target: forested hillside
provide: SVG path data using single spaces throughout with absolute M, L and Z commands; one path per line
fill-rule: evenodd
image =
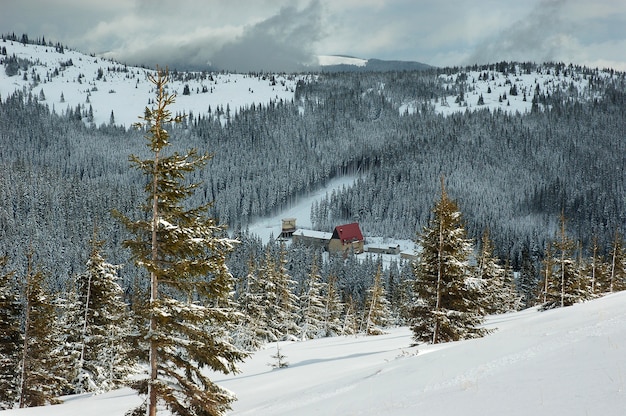
M 626 205 L 626 74 L 557 64 L 501 63 L 481 67 L 436 69 L 428 71 L 294 74 L 218 74 L 116 69 L 103 74 L 96 57 L 74 55 L 79 66 L 62 59 L 63 48 L 41 44 L 33 61 L 25 39 L 19 58 L 0 48 L 5 73 L 0 75 L 0 108 L 0 291 L 2 331 L 7 334 L 0 377 L 0 410 L 57 403 L 59 396 L 104 391 L 127 384 L 148 397 L 135 413 L 167 405 L 174 414 L 226 413 L 235 397 L 209 379 L 201 367 L 225 374 L 238 370 L 236 364 L 267 343 L 349 335 L 382 335 L 392 326 L 410 326 L 416 345 L 464 340 L 489 335 L 484 317 L 536 306 L 538 310 L 561 308 L 626 289 L 625 211 Z M 260 223 L 279 222 L 288 208 L 301 210 L 300 200 L 312 201 L 309 220 L 313 227 L 340 237 L 337 253 L 329 248 L 253 234 Z M 111 114 L 108 124 L 94 122 L 113 102 L 121 106 L 124 121 L 136 106 L 97 92 L 114 78 L 118 93 L 137 98 L 137 90 L 155 93 L 134 117 L 141 121 L 129 129 Z M 362 251 L 360 227 L 334 227 L 357 221 L 366 237 L 383 241 L 414 240 L 415 252 L 384 256 Z M 58 113 L 55 100 L 46 98 L 42 85 L 49 91 L 72 90 L 67 108 Z M 232 108 L 213 92 L 226 87 L 244 104 Z M 288 366 L 276 343 L 275 368 Z M 183 106 L 175 107 L 177 88 L 183 88 Z M 266 90 L 257 96 L 252 85 Z M 211 79 L 211 88 L 199 88 Z
M 593 236 L 606 251 L 616 231 L 624 232 L 626 164 L 625 116 L 626 88 L 624 74 L 556 64 L 543 65 L 504 63 L 492 66 L 413 72 L 325 73 L 300 78 L 292 101 L 280 99 L 223 113 L 223 109 L 191 114 L 184 124 L 172 128 L 175 145 L 184 148 L 191 146 L 215 155 L 199 179 L 204 181 L 194 196 L 199 203 L 213 201 L 212 214 L 233 230 L 243 229 L 255 218 L 281 211 L 299 196 L 323 186 L 329 179 L 349 173 L 360 176 L 354 186 L 331 193 L 313 208 L 312 221 L 320 230 L 328 230 L 342 221 L 358 221 L 366 235 L 413 239 L 428 220 L 442 174 L 446 179 L 449 194 L 456 199 L 467 221 L 470 236 L 476 239 L 489 226 L 497 254 L 519 268 L 524 248 L 538 261 L 548 241 L 554 238 L 561 212 L 568 219 L 568 231 L 587 248 Z M 127 255 L 120 247 L 123 232 L 110 215 L 111 208 L 124 212 L 138 204 L 144 179 L 128 168 L 128 155 L 143 153 L 140 133 L 111 124 L 98 127 L 85 121 L 86 113 L 52 112 L 48 104 L 26 90 L 0 98 L 0 209 L 1 245 L 18 271 L 24 268 L 24 253 L 31 249 L 37 261 L 60 281 L 80 270 L 87 257 L 89 236 L 97 224 L 112 262 L 125 264 Z M 533 108 L 527 112 L 483 109 L 474 102 L 477 77 L 509 83 L 512 96 L 517 75 L 560 74 L 561 84 L 538 84 L 522 91 Z M 462 109 L 446 116 L 439 110 L 444 103 Z M 401 111 L 410 102 L 414 111 Z M 235 271 L 246 266 L 233 265 Z

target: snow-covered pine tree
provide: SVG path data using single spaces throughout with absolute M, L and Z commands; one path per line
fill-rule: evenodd
M 173 117 L 168 107 L 174 102 L 175 96 L 165 92 L 169 77 L 167 71 L 158 70 L 156 75 L 148 76 L 156 89 L 156 99 L 153 108 L 146 108 L 142 123 L 138 123 L 137 127 L 146 129 L 147 146 L 152 153 L 152 158 L 143 160 L 133 155 L 130 160 L 148 179 L 145 189 L 146 202 L 142 209 L 144 219 L 134 221 L 118 213 L 119 217 L 134 237 L 123 244 L 130 249 L 135 263 L 146 271 L 150 282 L 150 295 L 140 312 L 143 324 L 135 338 L 141 359 L 147 361 L 149 374 L 133 385 L 142 393 L 147 394 L 147 415 L 156 416 L 158 403 L 164 404 L 174 414 L 183 416 L 218 415 L 227 411 L 235 398 L 232 393 L 218 386 L 207 377 L 204 367 L 224 373 L 237 372 L 236 364 L 248 355 L 234 346 L 229 335 L 239 317 L 232 300 L 233 277 L 226 264 L 226 256 L 233 248 L 234 241 L 225 235 L 223 227 L 217 225 L 215 220 L 207 216 L 208 205 L 189 208 L 185 201 L 192 195 L 198 184 L 187 184 L 185 176 L 204 166 L 210 156 L 191 149 L 185 154 L 178 153 L 164 154 L 170 143 L 169 137 L 172 124 L 181 121 L 182 117 Z
M 32 255 L 29 254 L 25 288 L 25 302 L 23 342 L 19 378 L 20 384 L 19 408 L 59 403 L 58 396 L 67 388 L 69 383 L 65 378 L 68 363 L 60 353 L 61 344 L 54 298 L 50 295 L 50 290 L 45 287 L 46 276 L 41 270 L 33 271 L 32 266 Z
M 469 259 L 473 251 L 473 242 L 467 238 L 461 215 L 456 203 L 448 197 L 442 177 L 441 190 L 441 197 L 433 209 L 433 215 L 428 226 L 424 228 L 417 242 L 422 249 L 418 260 L 414 265 L 416 302 L 411 311 L 412 329 L 415 341 L 438 343 L 478 337 L 485 335 L 487 331 L 480 327 L 483 321 L 484 315 L 478 301 L 476 289 L 467 283 L 467 279 L 471 275 Z
M 304 283 L 303 291 L 299 298 L 300 304 L 300 340 L 320 338 L 324 333 L 325 313 L 326 311 L 323 293 L 327 285 L 322 280 L 316 258 L 314 256 L 311 267 L 311 270 Z
M 537 292 L 538 285 L 535 265 L 531 257 L 529 248 L 525 247 L 522 251 L 521 258 L 521 267 L 519 277 L 519 290 L 521 294 L 521 308 L 528 308 L 536 304 Z
M 541 273 L 541 278 L 539 282 L 538 289 L 538 297 L 537 302 L 541 304 L 547 304 L 548 298 L 549 282 L 553 279 L 554 269 L 554 264 L 555 260 L 552 254 L 551 244 L 547 244 L 545 250 L 545 254 L 544 258 L 542 262 Z
M 356 335 L 358 332 L 359 325 L 357 317 L 357 307 L 355 302 L 350 295 L 347 302 L 346 301 L 345 313 L 343 318 L 343 322 L 342 326 L 341 335 Z
M 341 316 L 344 308 L 337 288 L 337 277 L 331 274 L 328 278 L 328 281 L 326 285 L 326 293 L 324 297 L 324 317 L 322 327 L 322 333 L 324 337 L 336 336 L 342 333 L 342 323 Z
M 610 263 L 610 271 L 609 292 L 621 291 L 626 289 L 626 250 L 624 247 L 624 242 L 619 233 L 616 231 L 610 255 L 611 260 Z
M 237 346 L 247 351 L 254 351 L 260 348 L 262 344 L 272 337 L 269 334 L 263 294 L 260 289 L 256 266 L 252 258 L 248 263 L 248 270 L 238 301 L 239 309 L 243 316 L 233 334 L 234 341 Z
M 123 300 L 123 291 L 118 282 L 118 271 L 121 266 L 110 264 L 102 257 L 101 250 L 104 242 L 96 239 L 95 232 L 91 244 L 91 251 L 86 266 L 86 271 L 75 278 L 76 301 L 70 303 L 72 309 L 67 313 L 73 318 L 72 327 L 78 326 L 77 330 L 72 331 L 78 339 L 67 340 L 78 346 L 78 366 L 75 377 L 72 381 L 74 392 L 79 393 L 93 391 L 100 392 L 119 387 L 134 370 L 134 363 L 129 354 L 130 345 L 127 340 L 131 330 L 128 309 Z
M 504 285 L 504 302 L 506 303 L 506 307 L 503 309 L 507 312 L 516 311 L 522 309 L 523 302 L 523 298 L 518 291 L 516 282 L 515 273 L 512 268 L 509 260 L 507 259 L 504 266 L 503 287 Z
M 603 293 L 609 291 L 610 281 L 610 271 L 608 266 L 601 255 L 597 237 L 593 237 L 591 245 L 591 255 L 585 265 L 584 275 L 590 280 L 590 292 L 591 296 L 599 296 Z
M 476 268 L 476 272 L 475 276 L 483 293 L 481 301 L 486 314 L 495 314 L 508 312 L 514 310 L 518 302 L 518 297 L 513 288 L 504 268 L 500 266 L 498 258 L 494 254 L 494 246 L 489 234 L 489 230 L 485 229 L 482 236 Z
M 289 364 L 286 360 L 286 356 L 280 351 L 279 342 L 276 342 L 276 354 L 270 357 L 275 359 L 275 362 L 270 364 L 273 368 L 278 369 L 285 368 L 289 366 Z
M 298 316 L 297 309 L 299 301 L 298 297 L 295 293 L 296 282 L 292 279 L 287 270 L 286 266 L 287 262 L 285 244 L 281 243 L 278 260 L 275 271 L 275 281 L 279 312 L 276 316 L 278 327 L 283 339 L 292 340 L 296 340 L 299 332 L 299 328 L 296 321 Z
M 384 334 L 384 328 L 388 326 L 391 319 L 391 313 L 390 304 L 386 296 L 386 292 L 382 280 L 382 267 L 380 264 L 374 276 L 372 285 L 367 291 L 365 310 L 366 315 L 364 319 L 365 331 L 365 335 L 379 335 Z
M 256 294 L 254 300 L 257 304 L 253 307 L 258 310 L 258 315 L 257 322 L 259 326 L 259 334 L 263 342 L 273 342 L 281 339 L 283 335 L 282 328 L 282 322 L 279 318 L 282 314 L 281 304 L 279 294 L 279 288 L 276 263 L 269 246 L 267 245 L 264 256 L 257 268 L 252 280 L 250 287 L 250 292 Z
M 568 237 L 565 228 L 565 216 L 561 215 L 561 224 L 558 237 L 553 243 L 554 257 L 551 262 L 545 263 L 547 269 L 550 263 L 552 264 L 553 270 L 547 273 L 547 279 L 546 302 L 542 305 L 542 309 L 548 309 L 569 306 L 587 299 L 590 295 L 588 285 L 588 279 L 581 273 L 579 265 L 575 257 L 576 243 Z
M 19 378 L 15 376 L 19 373 L 21 354 L 23 343 L 23 337 L 21 329 L 22 308 L 20 300 L 20 290 L 14 272 L 5 270 L 7 258 L 1 256 L 0 261 L 0 410 L 11 409 L 17 401 L 19 392 Z

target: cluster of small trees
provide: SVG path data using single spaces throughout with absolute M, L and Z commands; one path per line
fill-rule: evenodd
M 15 272 L 5 269 L 0 275 L 0 308 L 2 316 L 0 320 L 2 339 L 0 350 L 0 409 L 36 406 L 57 403 L 56 397 L 62 394 L 105 391 L 122 385 L 127 375 L 135 371 L 135 361 L 129 358 L 130 346 L 126 340 L 130 332 L 128 307 L 124 301 L 117 271 L 119 267 L 106 262 L 101 254 L 101 242 L 94 240 L 90 257 L 83 272 L 72 279 L 64 293 L 56 293 L 50 289 L 48 275 L 33 265 L 32 254 L 28 255 L 28 270 L 21 279 Z M 0 263 L 6 265 L 6 257 Z
M 607 255 L 602 255 L 596 239 L 592 240 L 591 256 L 584 257 L 582 246 L 569 236 L 566 231 L 566 218 L 561 215 L 561 226 L 554 240 L 547 246 L 540 272 L 540 279 L 533 294 L 528 295 L 531 300 L 527 302 L 528 306 L 539 303 L 543 309 L 568 306 L 606 294 L 626 289 L 626 252 L 622 237 L 616 231 L 611 247 L 605 251 Z M 523 269 L 520 280 L 524 283 L 527 279 Z

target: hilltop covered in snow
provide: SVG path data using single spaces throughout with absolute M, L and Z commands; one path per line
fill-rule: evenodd
M 86 122 L 99 126 L 113 121 L 117 125 L 130 126 L 150 103 L 153 85 L 146 78 L 154 69 L 132 67 L 106 59 L 64 48 L 28 44 L 7 40 L 0 43 L 0 61 L 5 65 L 0 71 L 0 98 L 19 90 L 31 94 L 58 114 L 80 108 Z M 531 110 L 534 95 L 570 91 L 573 99 L 587 100 L 595 97 L 585 92 L 589 89 L 589 79 L 582 68 L 571 66 L 540 65 L 531 70 L 522 64 L 506 66 L 496 64 L 487 69 L 453 69 L 439 70 L 438 81 L 449 93 L 432 99 L 430 103 L 436 111 L 446 115 L 462 111 L 483 109 L 526 112 Z M 172 112 L 199 114 L 219 113 L 223 122 L 242 108 L 283 100 L 290 101 L 294 99 L 297 82 L 313 78 L 305 74 L 240 74 L 220 72 L 180 72 L 172 70 L 172 81 L 169 86 L 170 91 L 178 95 Z M 389 71 L 393 62 L 332 55 L 322 55 L 318 57 L 320 68 L 328 70 L 351 67 L 357 70 L 376 71 Z M 401 114 L 415 112 L 422 101 L 409 99 L 397 104 Z M 412 63 L 417 65 L 405 67 L 400 65 L 398 70 L 435 69 L 424 64 Z M 595 71 L 607 77 L 612 71 Z
M 0 96 L 5 97 L 17 90 L 30 93 L 59 114 L 80 106 L 82 111 L 88 114 L 90 107 L 94 113 L 91 121 L 97 126 L 110 123 L 112 111 L 115 124 L 130 127 L 137 119 L 154 95 L 153 86 L 147 79 L 150 69 L 127 66 L 113 61 L 67 49 L 62 49 L 52 46 L 28 45 L 8 40 L 0 43 L 0 50 L 6 50 L 6 55 L 0 55 L 0 61 L 9 61 L 9 71 L 0 68 Z M 225 118 L 227 109 L 233 114 L 241 108 L 257 104 L 267 105 L 270 101 L 289 100 L 293 98 L 297 80 L 294 76 L 274 74 L 190 73 L 180 73 L 173 70 L 169 90 L 178 96 L 172 108 L 173 112 L 201 114 L 214 113 L 221 107 Z M 189 94 L 185 94 L 187 86 Z

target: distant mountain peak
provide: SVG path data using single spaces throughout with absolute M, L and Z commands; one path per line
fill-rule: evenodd
M 367 59 L 355 57 L 347 55 L 318 55 L 318 63 L 322 70 L 332 72 L 368 71 L 402 71 L 425 70 L 434 68 L 433 66 L 419 62 L 413 61 L 389 60 L 374 59 L 374 58 Z

